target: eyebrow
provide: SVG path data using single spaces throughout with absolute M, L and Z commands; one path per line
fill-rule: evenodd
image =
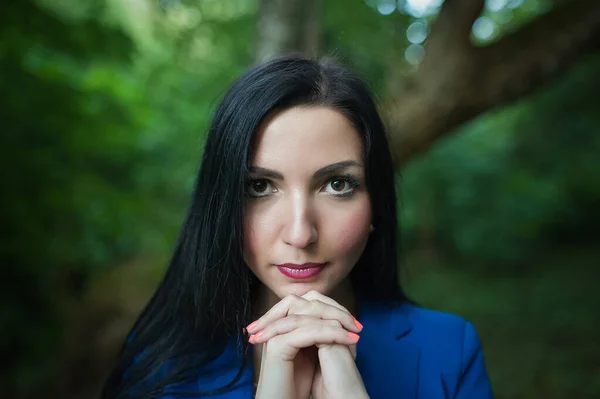
M 327 176 L 344 169 L 351 167 L 360 167 L 364 166 L 359 162 L 354 160 L 345 160 L 328 165 L 317 170 L 313 175 L 313 179 L 318 179 Z M 250 166 L 249 171 L 250 173 L 262 176 L 280 180 L 284 180 L 283 175 L 276 171 L 260 167 Z

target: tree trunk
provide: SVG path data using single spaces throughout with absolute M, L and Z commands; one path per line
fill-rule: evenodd
M 279 54 L 290 52 L 300 52 L 310 57 L 316 57 L 319 53 L 321 33 L 320 26 L 319 0 L 261 0 L 258 24 L 258 41 L 256 57 L 258 61 L 263 61 Z

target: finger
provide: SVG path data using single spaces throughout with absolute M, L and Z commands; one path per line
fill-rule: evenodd
M 359 332 L 362 330 L 362 325 L 347 311 L 333 300 L 317 293 L 319 297 L 335 304 L 331 305 L 320 300 L 308 300 L 304 298 L 293 295 L 288 296 L 275 305 L 264 315 L 248 326 L 247 330 L 249 334 L 254 334 L 263 329 L 269 324 L 275 321 L 286 317 L 291 314 L 303 314 L 326 320 L 338 320 L 348 331 Z
M 265 314 L 255 321 L 247 326 L 246 329 L 250 335 L 264 329 L 265 326 L 274 321 L 286 317 L 289 311 L 292 307 L 299 308 L 304 303 L 308 302 L 307 300 L 293 294 L 285 297 L 270 309 Z
M 319 300 L 310 300 L 296 311 L 292 312 L 294 314 L 302 314 L 325 320 L 336 320 L 345 328 L 349 331 L 358 332 L 362 331 L 362 325 L 349 313 L 337 307 L 330 305 Z
M 359 331 L 363 329 L 362 325 L 347 308 L 343 306 L 333 299 L 320 293 L 320 292 L 316 290 L 312 290 L 302 296 L 302 298 L 309 300 L 318 300 L 332 306 L 336 307 L 352 316 L 354 324 L 359 328 Z
M 327 304 L 335 307 L 349 314 L 352 318 L 354 323 L 358 328 L 360 332 L 363 328 L 363 325 L 351 314 L 349 310 L 330 297 L 328 297 L 315 290 L 312 290 L 301 297 L 308 300 L 318 300 Z
M 264 329 L 249 337 L 249 341 L 252 343 L 263 343 L 276 336 L 289 333 L 301 327 L 321 328 L 319 326 L 331 326 L 341 328 L 341 324 L 336 320 L 324 320 L 305 315 L 292 314 L 267 325 Z
M 348 309 L 343 306 L 333 299 L 322 294 L 318 291 L 316 290 L 312 290 L 301 296 L 303 298 L 307 300 L 319 300 L 332 306 L 336 307 L 345 312 L 350 313 Z
M 329 345 L 334 344 L 349 345 L 356 344 L 360 337 L 356 334 L 348 331 L 341 327 L 324 324 L 319 325 L 304 325 L 286 334 L 279 335 L 269 340 L 269 344 L 272 348 L 277 347 L 282 348 L 291 347 L 297 350 L 315 345 Z

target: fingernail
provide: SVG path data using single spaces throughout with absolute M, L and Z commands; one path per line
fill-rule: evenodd
M 261 336 L 264 330 L 262 330 L 258 332 L 258 333 L 250 335 L 248 341 L 253 344 L 255 343 L 257 338 Z
M 348 336 L 352 339 L 358 341 L 359 337 L 359 335 L 351 332 L 348 332 Z
M 257 322 L 258 321 L 255 321 L 253 322 L 246 327 L 246 330 L 249 332 L 256 326 Z
M 354 319 L 354 324 L 361 330 L 363 329 L 363 325 L 355 318 Z

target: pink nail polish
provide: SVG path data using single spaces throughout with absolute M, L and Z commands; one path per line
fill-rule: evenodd
M 359 335 L 351 332 L 348 332 L 348 336 L 352 339 L 358 341 L 359 339 Z
M 249 332 L 256 326 L 257 322 L 258 321 L 255 321 L 253 322 L 246 327 L 246 330 Z
M 354 319 L 354 324 L 361 330 L 363 329 L 363 325 L 355 318 Z

